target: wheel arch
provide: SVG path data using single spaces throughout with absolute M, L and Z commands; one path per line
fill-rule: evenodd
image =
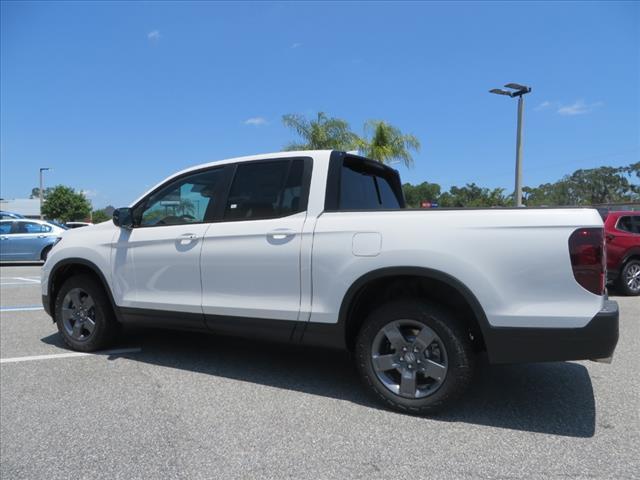
M 121 321 L 119 310 L 116 305 L 110 288 L 105 276 L 101 269 L 91 261 L 81 258 L 67 258 L 59 262 L 53 267 L 49 277 L 47 289 L 47 310 L 55 321 L 55 298 L 60 288 L 67 279 L 78 274 L 88 274 L 95 278 L 103 287 L 109 299 L 112 309 L 118 321 Z
M 40 259 L 44 261 L 45 260 L 45 253 L 48 253 L 53 247 L 53 243 L 51 243 L 46 245 L 41 249 L 40 254 Z
M 627 252 L 626 252 L 620 264 L 620 268 L 622 269 L 627 262 L 633 260 L 640 260 L 640 247 L 633 247 Z
M 465 284 L 456 278 L 442 271 L 421 267 L 400 266 L 382 268 L 367 273 L 357 279 L 349 288 L 343 298 L 340 309 L 338 322 L 342 327 L 345 345 L 349 350 L 353 350 L 357 334 L 368 313 L 386 301 L 403 297 L 429 300 L 454 310 L 467 325 L 473 338 L 475 348 L 480 351 L 487 348 L 485 339 L 490 336 L 490 327 L 483 308 L 477 298 Z

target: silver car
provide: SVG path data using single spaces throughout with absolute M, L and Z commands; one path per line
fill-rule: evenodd
M 47 254 L 63 233 L 64 229 L 44 221 L 28 219 L 8 219 L 0 221 L 0 261 L 33 261 L 46 260 Z

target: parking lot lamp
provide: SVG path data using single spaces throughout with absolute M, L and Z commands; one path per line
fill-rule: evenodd
M 42 209 L 44 194 L 44 190 L 43 171 L 47 171 L 52 169 L 48 167 L 41 167 L 39 170 L 39 185 L 40 215 L 40 219 L 43 220 L 44 216 L 43 217 Z
M 490 93 L 509 96 L 518 98 L 517 130 L 516 149 L 515 187 L 515 203 L 517 207 L 522 207 L 522 134 L 524 103 L 524 95 L 531 92 L 531 87 L 521 85 L 514 83 L 509 83 L 504 86 L 511 90 L 495 89 L 490 90 Z

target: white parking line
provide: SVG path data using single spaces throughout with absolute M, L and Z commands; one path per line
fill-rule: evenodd
M 23 362 L 28 361 L 45 360 L 63 358 L 81 357 L 88 356 L 102 356 L 119 355 L 129 353 L 138 353 L 143 350 L 140 348 L 125 348 L 123 349 L 116 349 L 90 353 L 84 352 L 71 352 L 59 354 L 55 354 L 32 356 L 16 357 L 0 359 L 0 364 Z
M 44 306 L 24 306 L 20 307 L 0 307 L 0 312 L 8 312 L 27 311 L 37 311 L 44 310 Z
M 39 278 L 19 277 L 0 277 L 0 286 L 11 285 L 37 285 L 41 283 L 41 281 Z
M 41 280 L 39 279 L 34 278 L 18 277 L 8 277 L 12 279 L 20 280 L 28 282 L 41 283 Z

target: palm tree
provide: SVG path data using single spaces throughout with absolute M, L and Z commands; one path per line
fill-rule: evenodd
M 319 112 L 316 119 L 310 120 L 301 115 L 293 114 L 284 115 L 282 118 L 284 125 L 295 130 L 302 139 L 302 143 L 293 142 L 286 146 L 286 150 L 310 150 L 323 149 L 350 150 L 356 147 L 359 139 L 354 133 L 350 131 L 349 124 L 345 121 L 337 118 L 329 117 L 324 112 Z
M 378 120 L 369 120 L 365 125 L 365 138 L 358 140 L 358 150 L 365 156 L 374 160 L 387 164 L 397 161 L 401 161 L 405 166 L 409 167 L 413 166 L 413 158 L 410 151 L 420 151 L 420 142 L 414 135 L 404 134 L 397 128 L 386 122 Z

